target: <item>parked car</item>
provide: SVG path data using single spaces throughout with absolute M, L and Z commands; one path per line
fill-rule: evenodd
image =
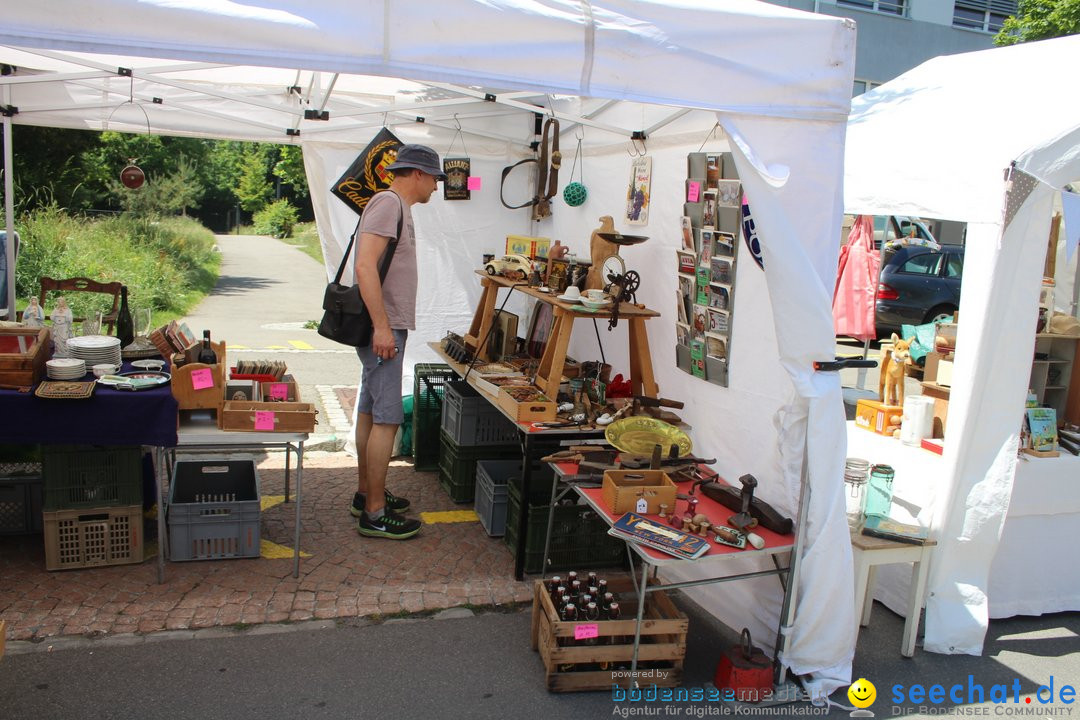
M 526 280 L 532 269 L 532 264 L 529 258 L 523 255 L 515 254 L 510 254 L 491 261 L 486 264 L 484 268 L 488 275 L 502 274 L 508 277 L 515 277 L 522 280 Z
M 959 306 L 965 247 L 961 245 L 939 245 L 940 249 L 917 244 L 888 243 L 883 246 L 876 304 L 876 328 L 879 336 L 886 336 L 893 332 L 899 333 L 902 324 L 918 325 L 950 318 Z

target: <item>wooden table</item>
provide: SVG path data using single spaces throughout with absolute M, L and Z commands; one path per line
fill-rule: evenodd
M 552 306 L 554 321 L 538 370 L 536 384 L 549 397 L 555 398 L 561 380 L 574 321 L 579 318 L 597 318 L 608 319 L 612 317 L 612 309 L 591 310 L 580 304 L 561 301 L 552 293 L 542 293 L 538 289 L 502 276 L 490 276 L 477 269 L 477 274 L 481 275 L 483 292 L 468 333 L 464 337 L 465 344 L 482 360 L 489 360 L 485 341 L 494 322 L 498 289 L 511 288 Z M 630 380 L 633 394 L 659 398 L 658 386 L 654 377 L 645 322 L 648 318 L 659 317 L 660 313 L 640 305 L 619 303 L 618 318 L 628 322 L 629 331 Z

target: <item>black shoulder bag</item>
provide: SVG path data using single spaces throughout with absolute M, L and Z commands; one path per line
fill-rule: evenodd
M 373 332 L 373 322 L 361 296 L 359 285 L 342 285 L 341 280 L 360 226 L 358 222 L 356 231 L 352 234 L 334 280 L 326 285 L 323 303 L 324 314 L 317 331 L 321 336 L 352 347 L 364 347 L 371 344 Z M 403 229 L 405 208 L 402 204 L 396 235 L 389 243 L 379 267 L 380 286 L 387 273 Z

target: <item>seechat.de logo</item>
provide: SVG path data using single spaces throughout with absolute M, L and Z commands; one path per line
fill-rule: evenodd
M 876 699 L 876 688 L 870 681 L 864 678 L 860 678 L 851 684 L 848 690 L 848 697 L 853 706 L 858 709 L 850 713 L 850 717 L 873 717 L 875 713 L 866 709 L 873 704 Z

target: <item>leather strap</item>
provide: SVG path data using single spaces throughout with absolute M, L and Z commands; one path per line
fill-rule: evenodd
M 395 193 L 401 205 L 401 212 L 399 218 L 396 237 L 392 238 L 385 252 L 379 268 L 380 286 L 384 280 L 392 260 L 403 229 L 404 215 L 405 210 L 402 198 Z M 351 255 L 351 251 L 362 220 L 361 216 L 347 246 L 334 280 L 334 284 L 340 284 L 341 279 L 348 261 Z
M 541 152 L 539 162 L 539 172 L 537 184 L 537 196 L 533 211 L 532 220 L 539 220 L 551 215 L 551 206 L 550 201 L 558 192 L 558 170 L 560 169 L 562 156 L 559 147 L 559 121 L 555 118 L 550 118 L 545 122 L 541 142 Z M 554 126 L 553 135 L 549 144 L 549 134 Z

